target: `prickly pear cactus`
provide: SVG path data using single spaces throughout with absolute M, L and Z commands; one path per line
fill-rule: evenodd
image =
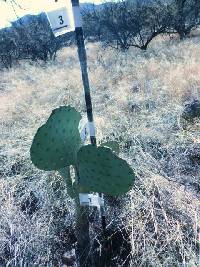
M 120 151 L 119 145 L 118 142 L 114 141 L 106 141 L 108 142 L 104 142 L 99 145 L 102 147 L 108 147 L 109 148 L 118 155 Z
M 77 160 L 79 175 L 79 186 L 87 187 L 88 191 L 99 192 L 109 195 L 114 196 L 120 195 L 125 193 L 129 191 L 132 187 L 135 178 L 134 173 L 126 161 L 120 158 L 115 154 L 107 147 L 97 147 L 90 145 L 86 145 L 88 146 L 81 147 L 77 155 Z
M 78 129 L 79 122 L 81 118 L 80 113 L 76 111 L 73 107 L 67 106 L 62 106 L 52 111 L 52 112 L 49 118 L 45 124 L 39 128 L 34 138 L 30 151 L 31 155 L 31 159 L 35 166 L 40 169 L 45 170 L 57 170 L 64 167 L 75 164 L 76 160 L 76 156 L 77 152 L 80 147 L 81 143 L 80 135 Z

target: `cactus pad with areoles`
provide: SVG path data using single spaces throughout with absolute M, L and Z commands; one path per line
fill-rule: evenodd
M 79 186 L 85 186 L 89 191 L 103 193 L 108 195 L 115 196 L 123 194 L 129 191 L 132 187 L 134 182 L 135 176 L 133 171 L 126 161 L 120 158 L 115 154 L 107 147 L 98 147 L 90 145 L 86 145 L 88 146 L 81 147 L 77 155 L 77 160 L 79 175 Z
M 119 144 L 118 142 L 114 141 L 108 141 L 106 142 L 100 143 L 100 146 L 103 147 L 108 147 L 109 148 L 118 155 L 120 151 Z
M 81 118 L 80 113 L 76 111 L 73 107 L 67 106 L 62 106 L 52 111 L 52 112 L 49 118 L 45 124 L 39 128 L 34 138 L 30 151 L 31 155 L 31 159 L 35 166 L 43 170 L 57 170 L 64 167 L 75 164 L 76 160 L 76 156 L 77 152 L 80 147 L 81 143 L 80 135 L 78 129 L 79 122 Z

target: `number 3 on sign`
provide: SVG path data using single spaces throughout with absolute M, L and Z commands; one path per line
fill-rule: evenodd
M 73 31 L 74 30 L 74 26 L 73 22 L 70 18 L 69 9 L 68 11 L 66 7 L 63 7 L 49 12 L 47 12 L 47 16 L 50 23 L 50 25 L 55 36 L 58 36 L 67 32 Z
M 60 20 L 60 25 L 63 25 L 64 23 L 63 18 L 60 14 L 59 18 Z

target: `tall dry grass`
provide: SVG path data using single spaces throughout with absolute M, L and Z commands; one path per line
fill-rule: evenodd
M 91 89 L 98 140 L 107 138 L 119 140 L 121 147 L 121 156 L 127 159 L 134 169 L 137 176 L 136 183 L 133 189 L 122 201 L 122 208 L 107 206 L 107 214 L 113 225 L 120 223 L 130 235 L 131 252 L 125 261 L 119 261 L 118 266 L 186 266 L 190 267 L 198 266 L 199 242 L 198 238 L 199 228 L 199 180 L 200 176 L 199 162 L 194 160 L 193 153 L 199 148 L 200 138 L 200 125 L 197 119 L 194 124 L 184 127 L 180 118 L 185 104 L 195 99 L 199 99 L 200 87 L 200 38 L 196 37 L 181 42 L 160 37 L 151 45 L 147 53 L 132 49 L 125 53 L 108 49 L 104 50 L 97 44 L 87 44 L 88 62 Z M 0 200 L 0 266 L 61 266 L 61 254 L 70 246 L 68 231 L 72 228 L 74 213 L 73 203 L 67 196 L 66 189 L 59 176 L 49 172 L 38 171 L 30 162 L 29 149 L 36 130 L 48 117 L 52 109 L 64 104 L 74 106 L 85 115 L 85 106 L 79 66 L 75 47 L 61 50 L 55 62 L 41 63 L 22 62 L 10 70 L 1 72 L 0 110 L 1 122 L 0 157 L 1 161 Z M 116 211 L 120 215 L 116 222 Z

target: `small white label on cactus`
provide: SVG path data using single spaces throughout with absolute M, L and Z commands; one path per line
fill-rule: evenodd
M 88 122 L 89 130 L 90 136 L 95 136 L 95 129 L 94 122 Z
M 93 206 L 97 207 L 104 206 L 104 199 L 97 194 L 81 193 L 79 194 L 80 204 L 83 206 Z
M 74 31 L 75 29 L 73 16 L 72 7 L 68 6 L 66 7 L 62 7 L 58 9 L 50 11 L 49 10 L 46 14 L 53 32 L 55 36 L 56 37 L 60 35 L 64 34 L 68 32 Z

